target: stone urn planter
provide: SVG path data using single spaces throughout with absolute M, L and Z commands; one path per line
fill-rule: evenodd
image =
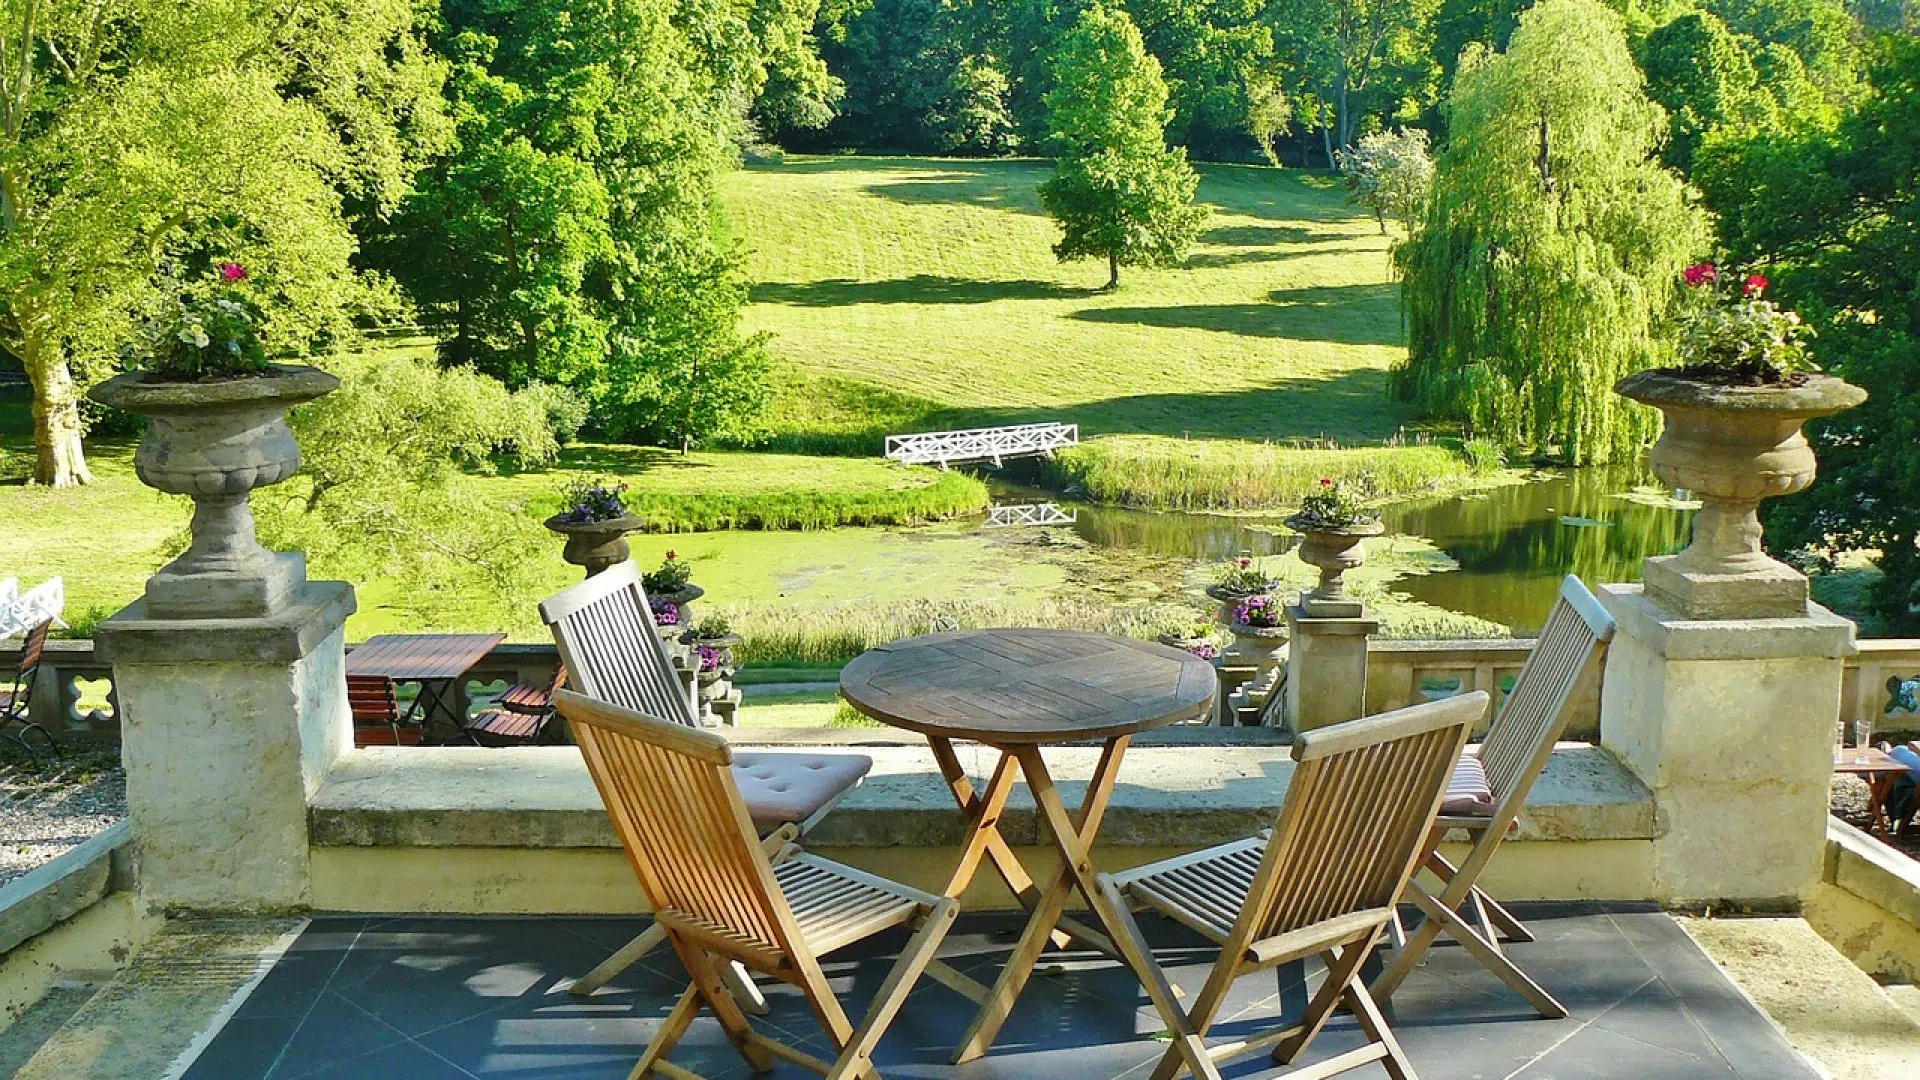
M 1270 595 L 1271 591 L 1263 592 L 1256 592 L 1234 589 L 1218 584 L 1207 585 L 1205 591 L 1208 596 L 1220 602 L 1222 606 L 1220 620 L 1223 624 L 1231 622 L 1233 610 L 1243 601 L 1257 595 Z
M 1173 633 L 1159 634 L 1156 639 L 1160 644 L 1167 645 L 1206 659 L 1217 661 L 1221 653 L 1214 640 L 1207 636 L 1187 636 Z
M 1321 525 L 1310 519 L 1296 515 L 1285 520 L 1285 524 L 1303 535 L 1298 554 L 1303 561 L 1319 570 L 1319 579 L 1315 588 L 1301 592 L 1300 606 L 1310 618 L 1360 618 L 1363 613 L 1363 604 L 1346 590 L 1343 574 L 1364 564 L 1364 539 L 1384 535 L 1385 525 L 1377 521 L 1332 528 Z
M 1279 653 L 1287 645 L 1288 633 L 1286 626 L 1258 627 L 1232 621 L 1227 627 L 1235 639 L 1225 654 L 1244 666 L 1253 666 L 1262 677 L 1273 670 L 1278 665 Z
M 696 585 L 689 584 L 670 592 L 648 592 L 649 598 L 673 603 L 679 611 L 681 628 L 683 633 L 693 628 L 694 622 L 692 603 L 704 595 L 704 589 Z
M 303 556 L 268 552 L 257 540 L 249 492 L 287 480 L 299 470 L 302 454 L 285 418 L 288 408 L 320 397 L 338 388 L 338 378 L 311 366 L 286 365 L 239 377 L 193 382 L 158 381 L 145 372 L 128 372 L 94 387 L 88 395 L 95 402 L 148 417 L 148 425 L 135 455 L 136 473 L 143 483 L 160 491 L 189 496 L 195 504 L 189 549 L 150 578 L 146 587 L 146 617 L 162 619 L 260 618 L 282 609 L 306 579 Z
M 1651 468 L 1664 483 L 1692 491 L 1702 504 L 1693 521 L 1690 547 L 1677 555 L 1649 557 L 1644 564 L 1643 579 L 1648 597 L 1671 611 L 1694 620 L 1805 617 L 1809 595 L 1806 577 L 1762 552 L 1758 507 L 1762 500 L 1805 490 L 1815 477 L 1816 459 L 1801 430 L 1804 421 L 1850 409 L 1866 400 L 1866 391 L 1833 377 L 1813 374 L 1790 386 L 1732 386 L 1671 371 L 1645 371 L 1622 379 L 1614 389 L 1629 399 L 1660 409 L 1666 421 L 1663 433 L 1648 455 Z
M 625 536 L 642 526 L 642 520 L 631 513 L 607 520 L 578 522 L 564 520 L 564 515 L 557 514 L 543 522 L 546 528 L 564 537 L 566 542 L 561 555 L 564 561 L 583 568 L 587 577 L 595 576 L 610 567 L 630 559 L 631 549 Z
M 731 670 L 734 666 L 734 648 L 741 644 L 743 639 L 740 635 L 731 633 L 714 637 L 695 637 L 691 643 L 693 648 L 705 647 L 713 649 L 718 654 L 721 670 Z

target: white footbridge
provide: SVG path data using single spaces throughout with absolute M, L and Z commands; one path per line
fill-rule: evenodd
M 999 467 L 1007 457 L 1052 456 L 1057 449 L 1078 445 L 1078 424 L 1042 423 L 1026 425 L 888 436 L 885 451 L 887 457 L 906 464 L 939 464 L 943 469 L 952 464 L 988 461 Z
M 1047 502 L 1028 504 L 1004 504 L 991 506 L 986 525 L 996 527 L 1035 526 L 1052 526 L 1072 524 L 1077 521 L 1077 510 L 1063 509 L 1058 504 Z

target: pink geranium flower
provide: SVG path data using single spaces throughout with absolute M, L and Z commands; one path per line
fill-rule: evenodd
M 232 262 L 221 263 L 219 269 L 224 280 L 230 282 L 245 280 L 249 275 L 245 267 L 240 264 Z
M 1684 278 L 1687 285 L 1695 287 L 1716 282 L 1718 274 L 1717 267 L 1712 264 L 1703 263 L 1688 267 L 1684 272 Z
M 1747 296 L 1760 296 L 1769 284 L 1768 278 L 1755 273 L 1746 279 L 1744 285 L 1744 291 Z

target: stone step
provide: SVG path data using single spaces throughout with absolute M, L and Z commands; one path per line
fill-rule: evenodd
M 0 1032 L 0 1076 L 14 1077 L 64 1025 L 106 985 L 106 980 L 92 981 L 75 980 L 58 983 Z
M 181 922 L 168 925 L 114 978 L 84 995 L 57 1027 L 43 1038 L 12 1075 L 18 1080 L 153 1080 L 180 1075 L 306 924 L 302 919 L 239 919 Z M 65 1005 L 55 1001 L 49 1020 Z

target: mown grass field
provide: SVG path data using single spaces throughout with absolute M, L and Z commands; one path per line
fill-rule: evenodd
M 1387 238 L 1324 176 L 1259 167 L 1203 165 L 1200 196 L 1214 216 L 1186 267 L 1123 271 L 1121 290 L 1103 294 L 1104 265 L 1058 263 L 1050 251 L 1058 233 L 1040 209 L 1036 186 L 1049 172 L 1045 162 L 869 158 L 794 158 L 737 172 L 725 189 L 731 218 L 746 244 L 754 286 L 747 324 L 772 334 L 772 348 L 786 371 L 774 446 L 875 453 L 885 433 L 937 427 L 1053 420 L 1079 422 L 1084 436 L 1126 434 L 1256 441 L 1325 437 L 1362 444 L 1384 441 L 1412 417 L 1386 398 L 1386 372 L 1403 348 L 1395 287 L 1388 281 Z

